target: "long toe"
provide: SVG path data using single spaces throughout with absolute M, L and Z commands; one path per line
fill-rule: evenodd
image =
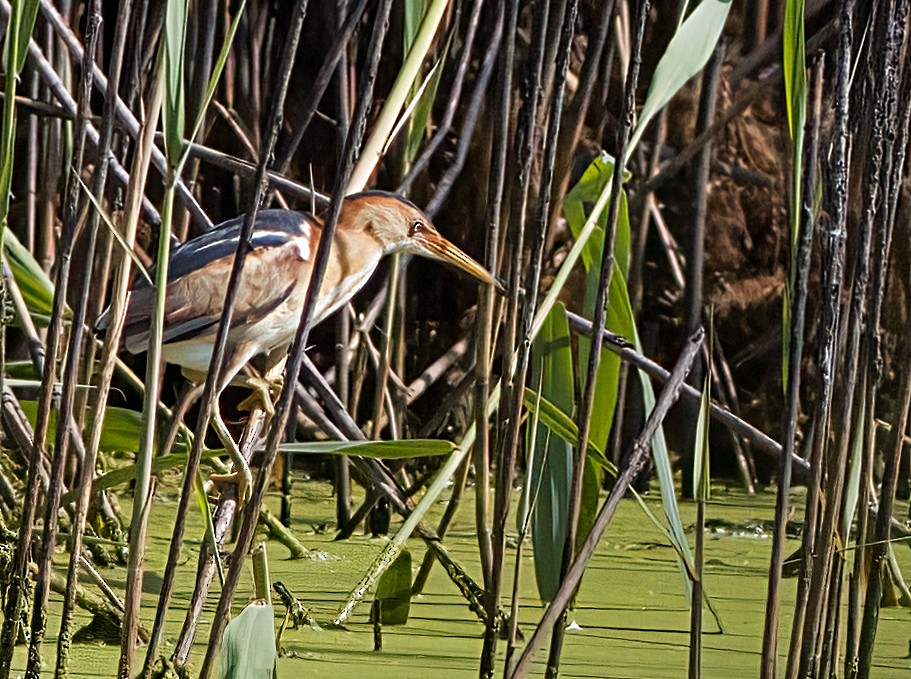
M 221 486 L 229 484 L 236 484 L 236 498 L 239 505 L 243 506 L 250 500 L 252 493 L 253 480 L 251 470 L 245 461 L 242 468 L 227 474 L 212 474 L 208 477 L 217 486 Z
M 239 404 L 238 409 L 251 411 L 259 407 L 270 416 L 274 415 L 275 411 L 274 406 L 277 396 L 280 392 L 283 379 L 278 380 L 247 376 L 244 380 L 244 384 L 252 390 L 251 394 Z
M 259 409 L 263 410 L 270 417 L 275 414 L 274 406 L 272 399 L 259 390 L 255 390 L 246 398 L 238 404 L 238 409 L 244 411 L 251 411 Z

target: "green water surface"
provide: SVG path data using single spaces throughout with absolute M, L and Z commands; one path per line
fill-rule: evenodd
M 634 501 L 625 499 L 591 563 L 582 584 L 573 616 L 581 629 L 567 633 L 560 676 L 657 679 L 686 677 L 689 642 L 689 609 L 673 552 Z M 359 606 L 346 630 L 304 628 L 285 631 L 281 642 L 287 654 L 278 662 L 278 677 L 360 677 L 403 679 L 477 676 L 483 629 L 438 565 L 431 575 L 424 594 L 413 601 L 408 625 L 384 628 L 383 651 L 373 652 L 373 626 L 368 622 L 369 604 Z M 749 533 L 754 521 L 773 519 L 774 495 L 770 492 L 751 497 L 734 490 L 720 491 L 708 507 L 707 516 L 734 527 L 710 532 L 706 540 L 706 587 L 726 630 L 720 635 L 711 616 L 706 612 L 702 676 L 719 679 L 758 676 L 771 538 L 767 532 Z M 346 542 L 336 542 L 319 527 L 334 524 L 334 501 L 329 484 L 299 480 L 295 485 L 293 530 L 313 554 L 312 559 L 290 560 L 281 544 L 269 542 L 271 579 L 283 581 L 321 623 L 329 622 L 382 546 L 382 540 L 359 535 Z M 884 608 L 881 614 L 875 649 L 874 677 L 889 678 L 911 676 L 911 661 L 907 658 L 911 619 L 908 609 Z M 167 550 L 176 502 L 174 491 L 160 491 L 153 510 L 142 623 L 151 626 L 157 601 L 157 585 Z M 181 566 L 166 633 L 166 653 L 170 653 L 189 603 L 202 529 L 196 515 L 184 543 Z M 461 510 L 444 543 L 473 576 L 480 579 L 474 524 L 473 496 L 466 494 Z M 115 646 L 76 645 L 72 654 L 72 677 L 115 677 L 119 649 Z M 534 587 L 531 554 L 522 558 L 520 626 L 529 637 L 542 612 Z M 796 580 L 788 579 L 783 586 L 780 653 L 787 651 Z M 216 582 L 199 627 L 191 663 L 200 665 L 219 589 Z M 49 676 L 53 670 L 60 597 L 53 595 L 45 656 Z M 248 571 L 235 600 L 237 611 L 252 597 L 252 575 Z M 896 543 L 896 552 L 905 572 L 911 571 L 911 554 L 906 544 Z M 124 571 L 111 569 L 102 572 L 117 591 L 122 591 Z M 425 551 L 420 539 L 409 541 L 416 569 Z M 684 522 L 693 521 L 695 505 L 682 503 Z M 511 549 L 506 592 L 510 592 L 515 554 Z M 24 670 L 25 651 L 17 650 L 15 669 Z M 657 515 L 662 510 L 654 492 L 649 501 Z M 542 675 L 544 652 L 539 657 L 535 675 Z M 278 496 L 268 498 L 271 509 L 278 511 Z M 796 549 L 799 541 L 789 538 L 787 551 Z M 792 498 L 802 512 L 802 494 Z M 88 622 L 88 616 L 80 614 L 79 625 Z

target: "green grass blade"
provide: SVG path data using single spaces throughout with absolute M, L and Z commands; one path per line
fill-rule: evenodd
M 806 72 L 804 16 L 805 12 L 805 0 L 787 0 L 785 11 L 782 40 L 783 56 L 783 70 L 790 138 L 794 141 L 798 133 L 803 129 L 806 115 Z
M 188 4 L 186 0 L 167 0 L 163 37 L 164 47 L 165 89 L 162 110 L 162 124 L 164 135 L 165 154 L 172 168 L 178 167 L 184 152 L 185 110 L 184 96 L 184 54 L 188 14 Z
M 25 64 L 28 52 L 28 48 L 40 5 L 40 0 L 20 0 L 11 3 L 16 19 L 17 26 L 15 30 L 16 38 L 16 49 L 15 58 L 5 62 L 4 66 L 8 68 L 8 63 L 14 63 L 14 70 L 16 74 L 20 74 Z
M 412 111 L 406 148 L 406 158 L 409 164 L 416 156 L 427 131 L 443 71 L 442 64 L 446 61 L 454 32 L 450 31 L 445 45 L 439 58 L 416 94 L 416 100 L 413 105 L 409 107 Z
M 3 52 L 3 64 L 5 76 L 5 84 L 2 120 L 0 124 L 0 243 L 2 243 L 8 214 L 14 165 L 16 130 L 15 99 L 19 75 L 24 65 L 28 46 L 40 2 L 36 0 L 21 0 L 17 2 L 12 2 L 6 28 Z
M 662 109 L 687 81 L 698 73 L 704 66 L 718 42 L 732 4 L 731 0 L 703 0 L 680 26 L 669 43 L 654 72 L 645 103 L 627 149 L 627 156 L 621 164 L 625 168 L 629 157 L 651 119 Z
M 403 549 L 396 559 L 379 580 L 376 592 L 376 600 L 380 602 L 380 621 L 382 625 L 403 625 L 407 623 L 409 615 L 412 591 L 412 559 L 411 554 L 407 549 Z M 374 617 L 371 612 L 371 622 L 375 622 Z
M 536 413 L 539 420 L 550 432 L 571 444 L 578 444 L 578 427 L 572 418 L 548 400 L 539 396 L 535 391 L 526 386 L 524 396 L 524 404 L 529 413 Z M 590 440 L 587 453 L 595 462 L 613 476 L 617 475 L 617 470 L 614 464 L 606 457 L 604 452 L 594 442 Z
M 710 482 L 709 425 L 710 417 L 710 377 L 706 375 L 697 422 L 695 441 L 693 491 L 693 498 L 699 501 L 707 502 L 711 497 Z
M 206 528 L 206 534 L 209 541 L 210 549 L 217 552 L 218 546 L 218 542 L 216 537 L 212 509 L 206 493 L 202 476 L 197 468 L 193 486 L 194 499 L 196 500 L 197 506 L 204 520 Z M 220 558 L 214 559 L 219 577 L 219 581 L 223 587 L 225 581 L 223 564 Z
M 28 249 L 21 243 L 13 232 L 9 231 L 3 237 L 3 249 L 11 271 L 35 325 L 41 327 L 47 327 L 53 308 L 54 285 L 48 276 Z M 65 313 L 69 316 L 70 312 L 68 308 Z
M 796 264 L 802 206 L 802 157 L 807 98 L 804 16 L 804 0 L 788 0 L 786 4 L 782 38 L 784 83 L 791 151 L 791 164 L 789 182 L 789 195 L 790 257 L 789 274 L 784 293 L 782 312 L 782 390 L 787 388 L 790 351 L 790 317 L 791 297 L 796 275 Z
M 457 449 L 457 445 L 447 440 L 429 439 L 403 439 L 391 441 L 326 441 L 285 443 L 279 446 L 279 450 L 286 452 L 321 454 L 355 455 L 367 458 L 384 459 L 406 459 L 449 455 Z
M 220 679 L 272 679 L 277 657 L 274 624 L 274 609 L 272 605 L 259 601 L 254 601 L 245 607 L 242 612 L 228 623 L 224 631 L 220 650 L 221 670 Z
M 708 351 L 709 359 L 706 368 L 697 421 L 695 437 L 693 484 L 693 498 L 698 502 L 708 502 L 711 495 L 710 454 L 709 437 L 710 431 L 711 381 L 713 369 L 712 360 L 712 352 Z M 714 347 L 713 309 L 709 314 L 709 327 L 706 340 L 707 347 Z
M 91 190 L 86 185 L 81 178 L 74 172 L 73 177 L 76 181 L 101 218 L 101 219 L 125 254 L 130 258 L 134 266 L 142 275 L 150 285 L 154 284 L 146 267 L 133 248 L 129 246 L 126 240 Z
M 527 485 L 531 488 L 539 488 L 535 503 L 531 510 L 531 525 L 535 572 L 539 595 L 544 604 L 552 599 L 560 584 L 563 549 L 565 543 L 574 463 L 573 444 L 559 437 L 547 437 L 544 423 L 539 423 L 534 438 L 532 463 L 528 471 Z M 572 412 L 574 405 L 574 387 L 572 346 L 569 326 L 564 306 L 558 303 L 551 311 L 531 349 L 529 380 L 533 382 L 541 380 L 541 396 L 563 412 Z M 534 432 L 527 427 L 527 436 L 530 440 Z

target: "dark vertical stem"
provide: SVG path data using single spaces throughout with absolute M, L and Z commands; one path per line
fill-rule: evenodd
M 712 145 L 710 141 L 701 150 L 697 160 L 694 187 L 696 195 L 694 220 L 686 271 L 686 323 L 688 332 L 692 332 L 701 325 L 702 315 L 704 262 L 705 258 L 705 228 L 708 200 L 708 188 L 711 172 Z M 713 121 L 717 98 L 718 77 L 724 56 L 724 47 L 720 43 L 713 53 L 703 72 L 702 87 L 696 125 L 699 133 L 710 127 Z M 687 380 L 692 384 L 701 384 L 701 380 L 694 381 L 695 369 Z
M 220 500 L 213 514 L 213 531 L 215 538 L 215 545 L 207 538 L 203 541 L 199 553 L 194 587 L 187 606 L 183 625 L 178 637 L 175 649 L 171 656 L 174 663 L 179 667 L 185 666 L 192 646 L 199 620 L 202 614 L 211 583 L 217 571 L 216 559 L 221 558 L 219 551 L 232 529 L 238 510 L 236 494 L 229 488 Z M 245 453 L 257 443 L 261 434 L 263 417 L 248 419 L 243 434 L 237 443 L 241 451 Z M 201 390 L 201 386 L 194 389 Z
M 490 397 L 490 377 L 491 357 L 494 340 L 494 313 L 496 298 L 493 288 L 489 288 L 478 298 L 478 332 L 475 350 L 475 393 L 474 414 L 477 437 L 472 452 L 472 456 L 479 487 L 475 494 L 475 524 L 477 528 L 479 550 L 486 551 L 490 569 L 484 571 L 485 606 L 488 618 L 494 617 L 499 603 L 500 576 L 502 572 L 505 544 L 498 532 L 491 534 L 490 507 L 491 440 L 487 404 Z M 503 198 L 512 107 L 512 74 L 515 58 L 516 26 L 519 4 L 517 0 L 508 4 L 502 2 L 498 13 L 504 23 L 500 29 L 500 40 L 502 47 L 499 57 L 496 104 L 493 109 L 493 148 L 491 154 L 491 171 L 489 176 L 486 220 L 487 232 L 486 262 L 488 271 L 497 272 L 500 256 L 501 221 L 503 217 Z M 481 661 L 493 668 L 493 650 L 497 641 L 489 628 L 485 633 L 485 649 L 481 653 L 490 659 Z M 499 485 L 494 504 L 494 511 L 501 511 Z M 508 355 L 510 345 L 505 345 L 504 354 Z
M 870 366 L 870 345 L 866 337 L 862 342 L 860 359 L 862 372 L 855 411 L 854 423 L 861 422 L 862 426 L 851 434 L 861 442 L 855 453 L 860 459 L 852 459 L 851 464 L 860 464 L 859 483 L 854 507 L 848 507 L 848 496 L 843 498 L 843 515 L 852 509 L 857 513 L 852 517 L 855 536 L 855 544 L 852 574 L 858 585 L 849 595 L 848 610 L 855 614 L 852 619 L 855 626 L 849 626 L 846 632 L 846 656 L 852 659 L 853 673 L 856 677 L 857 666 L 856 661 L 860 638 L 861 611 L 869 567 L 870 552 L 869 543 L 872 539 L 870 502 L 875 501 L 870 492 L 874 479 L 876 424 L 869 407 L 876 402 L 878 389 L 873 384 L 876 380 Z M 822 650 L 820 667 L 824 667 L 832 645 L 839 642 L 832 634 L 832 629 L 837 630 L 837 625 L 833 625 L 830 618 L 839 616 L 839 612 L 829 610 L 827 614 L 830 620 L 820 644 Z M 836 543 L 833 557 L 842 572 L 846 565 L 846 557 Z M 839 537 L 848 538 L 852 529 L 849 523 L 847 529 L 839 531 Z M 827 586 L 837 588 L 839 581 L 833 577 Z
M 552 212 L 551 221 L 556 220 L 562 204 L 562 199 L 568 187 L 573 158 L 582 134 L 593 93 L 602 69 L 609 69 L 609 60 L 605 63 L 603 57 L 608 38 L 613 35 L 615 0 L 608 0 L 602 3 L 601 11 L 597 19 L 597 24 L 587 31 L 590 37 L 585 56 L 585 60 L 579 76 L 579 85 L 572 98 L 565 116 L 568 122 L 561 127 L 555 162 L 555 180 L 551 198 Z
M 805 557 L 812 560 L 808 570 L 806 560 L 801 580 L 807 580 L 808 594 L 802 594 L 798 585 L 798 608 L 805 597 L 807 610 L 800 643 L 791 642 L 799 649 L 798 677 L 807 676 L 813 665 L 823 622 L 824 600 L 827 585 L 835 556 L 834 533 L 837 519 L 841 516 L 841 498 L 850 437 L 847 431 L 842 432 L 836 449 L 830 448 L 828 433 L 836 378 L 840 371 L 845 374 L 842 397 L 836 413 L 839 422 L 852 421 L 852 404 L 857 372 L 855 337 L 859 320 L 854 311 L 855 304 L 860 304 L 856 281 L 849 312 L 855 320 L 855 324 L 842 323 L 841 302 L 846 259 L 847 207 L 849 188 L 848 140 L 850 75 L 852 65 L 854 0 L 843 0 L 840 5 L 834 100 L 835 113 L 829 167 L 832 189 L 828 212 L 831 216 L 831 225 L 825 234 L 822 253 L 828 264 L 824 267 L 822 299 L 826 300 L 822 315 L 823 348 L 819 363 L 822 386 L 818 406 L 816 437 L 812 454 L 814 475 L 809 487 L 805 537 L 813 527 L 812 514 L 819 511 L 819 500 L 824 468 L 833 471 L 827 478 L 826 501 L 817 536 L 812 549 L 807 549 Z M 838 351 L 840 336 L 845 336 L 847 345 Z M 829 459 L 829 450 L 833 450 L 834 456 Z M 844 371 L 836 370 L 841 364 Z
M 529 291 L 524 307 L 521 331 L 523 338 L 518 354 L 518 369 L 514 384 L 520 391 L 525 382 L 532 341 L 531 330 L 537 305 L 536 291 L 539 287 L 544 249 L 551 210 L 551 201 L 555 170 L 555 164 L 558 150 L 566 89 L 566 80 L 575 25 L 578 12 L 578 1 L 571 0 L 565 5 L 561 5 L 555 15 L 558 40 L 550 51 L 556 54 L 556 62 L 553 74 L 554 84 L 549 109 L 549 116 L 545 137 L 542 164 L 542 173 L 535 212 L 535 220 L 529 241 L 530 260 L 525 277 L 525 289 Z M 512 612 L 517 613 L 518 601 L 514 599 L 512 603 Z M 518 405 L 523 400 L 520 392 L 514 394 Z M 513 590 L 513 597 L 517 596 L 517 590 Z
M 256 215 L 267 184 L 267 171 L 281 127 L 283 108 L 308 0 L 300 0 L 294 5 L 278 77 L 279 83 L 270 116 L 267 142 L 257 167 L 255 194 L 244 220 L 228 283 L 224 307 L 216 336 L 210 367 L 199 406 L 199 412 L 193 444 L 188 458 L 165 570 L 162 580 L 155 623 L 149 641 L 142 676 L 150 675 L 163 631 L 181 548 L 187 513 L 194 496 L 193 487 L 200 460 L 209 417 L 223 366 L 228 336 L 244 261 L 250 245 Z M 259 516 L 258 506 L 247 514 L 255 521 Z M 284 431 L 284 420 L 280 426 L 273 422 L 273 427 Z
M 701 150 L 695 162 L 695 174 L 693 182 L 694 204 L 693 224 L 687 256 L 685 291 L 686 332 L 691 333 L 701 325 L 703 310 L 703 287 L 705 252 L 705 228 L 708 204 L 708 195 L 711 172 L 712 146 L 710 141 Z M 709 128 L 713 122 L 717 99 L 718 81 L 724 57 L 724 46 L 719 43 L 704 69 L 696 125 L 697 135 Z M 693 488 L 693 473 L 694 461 L 691 456 L 699 453 L 691 443 L 685 447 L 681 492 L 684 497 L 691 497 Z M 687 382 L 699 389 L 704 381 L 704 369 L 698 356 Z M 698 406 L 688 403 L 686 419 L 695 423 L 698 415 Z M 693 426 L 688 437 L 689 441 L 695 441 L 695 426 Z
M 397 192 L 405 194 L 415 179 L 422 172 L 449 134 L 456 113 L 462 100 L 461 96 L 468 68 L 471 62 L 472 52 L 483 6 L 483 0 L 474 0 L 461 50 L 461 54 L 453 81 L 450 88 L 449 99 L 443 116 L 437 125 L 433 136 L 427 143 L 421 153 L 408 170 L 407 174 L 398 187 Z M 502 17 L 504 7 L 502 3 L 497 3 L 498 16 Z M 499 35 L 502 31 L 494 31 L 495 35 Z M 489 45 L 485 45 L 485 49 L 489 49 Z
M 58 422 L 47 495 L 45 499 L 44 531 L 37 558 L 38 570 L 33 596 L 33 607 L 26 677 L 39 677 L 41 669 L 41 650 L 47 623 L 47 604 L 55 542 L 58 525 L 58 511 L 63 491 L 63 475 L 72 435 L 70 428 L 62 423 L 69 423 L 72 417 L 76 382 L 78 381 L 78 362 L 83 334 L 84 304 L 76 312 L 69 338 Z M 91 76 L 82 78 L 76 122 L 75 137 L 71 170 L 72 174 L 68 176 L 63 233 L 60 244 L 60 254 L 54 304 L 62 320 L 79 216 L 79 186 L 75 178 L 81 172 L 87 121 L 90 115 Z M 86 38 L 90 47 L 83 62 L 83 71 L 91 74 L 100 15 L 93 11 L 87 26 Z M 51 384 L 43 384 L 42 389 L 47 398 L 46 407 L 50 406 L 50 397 L 56 364 L 56 346 L 59 340 L 54 336 L 54 351 L 49 350 L 44 378 L 50 380 Z M 36 441 L 36 450 L 43 448 L 47 424 L 45 431 Z M 20 538 L 31 530 L 31 525 L 24 530 L 20 527 Z M 62 324 L 51 330 L 62 333 Z M 29 464 L 39 464 L 39 460 L 31 460 Z M 35 499 L 28 499 L 25 504 L 32 504 Z M 27 544 L 22 554 L 27 555 Z M 77 317 L 81 309 L 82 318 Z
M 29 587 L 28 578 L 28 565 L 31 558 L 34 522 L 36 513 L 43 464 L 46 456 L 46 443 L 54 382 L 56 378 L 56 365 L 62 333 L 65 308 L 65 288 L 68 281 L 68 261 L 61 261 L 61 266 L 58 270 L 56 291 L 48 333 L 45 361 L 36 419 L 33 443 L 29 450 L 28 469 L 23 505 L 21 510 L 19 531 L 3 609 L 3 624 L 0 633 L 0 677 L 9 677 L 14 648 L 18 636 L 24 596 Z M 54 201 L 49 199 L 42 204 L 46 215 L 51 214 L 54 208 Z M 64 230 L 62 246 L 73 236 Z M 46 173 L 51 173 L 53 165 L 48 162 L 45 166 Z M 49 244 L 43 251 L 50 257 L 51 249 Z M 52 229 L 48 228 L 45 233 L 53 237 Z M 58 125 L 61 121 L 55 120 L 51 125 Z M 54 223 L 51 218 L 46 224 Z M 7 10 L 5 18 L 10 18 Z M 46 270 L 51 267 L 48 261 Z M 62 281 L 64 290 L 59 287 Z
M 825 609 L 826 613 L 824 634 L 822 634 L 818 651 L 820 659 L 815 676 L 820 677 L 830 677 L 835 675 L 834 670 L 840 642 L 839 637 L 841 614 L 842 586 L 829 587 L 825 594 Z M 845 559 L 840 557 L 834 565 L 832 582 L 841 583 L 843 579 Z M 846 673 L 845 678 L 852 677 L 851 673 Z
M 798 420 L 800 409 L 800 382 L 803 351 L 807 290 L 815 216 L 814 212 L 817 154 L 818 107 L 821 103 L 823 59 L 819 59 L 812 82 L 817 102 L 817 115 L 807 122 L 806 137 L 808 147 L 802 151 L 805 156 L 801 212 L 799 225 L 797 258 L 792 264 L 796 268 L 793 294 L 789 299 L 791 306 L 788 346 L 788 377 L 785 396 L 786 404 L 784 431 L 783 454 L 779 459 L 778 484 L 776 498 L 775 524 L 770 561 L 760 676 L 766 679 L 774 679 L 776 672 L 781 579 L 785 545 L 792 471 L 792 455 L 796 452 Z
M 701 151 L 696 164 L 696 177 L 695 182 L 696 204 L 690 251 L 686 271 L 687 325 L 690 334 L 700 327 L 703 311 L 703 284 L 705 249 L 705 228 L 711 167 L 712 147 L 710 142 Z M 692 582 L 690 632 L 689 679 L 698 679 L 701 675 L 701 664 L 703 605 L 703 582 L 705 498 L 698 496 L 697 501 L 695 552 L 694 556 L 696 577 Z M 723 43 L 717 46 L 703 72 L 699 108 L 697 118 L 697 130 L 703 131 L 712 125 L 717 101 L 718 82 L 725 51 Z M 702 444 L 693 425 L 693 444 L 690 448 L 693 458 L 688 466 L 690 483 L 686 482 L 686 470 L 682 488 L 684 495 L 692 492 L 695 457 L 703 455 Z M 694 386 L 704 382 L 701 362 L 697 355 L 687 381 Z M 690 414 L 697 414 L 691 421 L 697 423 L 699 407 L 689 404 Z M 711 331 L 707 355 L 711 354 L 714 337 Z M 711 366 L 710 357 L 707 363 Z
M 70 644 L 79 568 L 86 520 L 95 472 L 97 448 L 87 444 L 85 457 L 80 466 L 77 489 L 78 495 L 71 531 L 70 558 L 58 643 L 57 674 L 65 673 Z M 109 69 L 109 85 L 105 98 L 105 106 L 98 148 L 100 159 L 94 178 L 93 193 L 100 202 L 103 198 L 109 166 L 109 155 L 113 136 L 114 106 L 122 65 L 129 14 L 132 3 L 128 1 L 119 5 Z M 93 283 L 93 269 L 95 242 L 98 235 L 100 215 L 94 210 L 90 212 L 89 241 L 86 245 L 87 264 L 80 294 L 79 314 L 74 320 L 73 329 L 82 328 Z M 89 24 L 100 22 L 100 2 L 94 0 Z M 90 44 L 85 54 L 94 54 L 94 47 Z M 102 407 L 99 399 L 95 407 Z
M 868 331 L 871 349 L 870 360 L 877 384 L 879 380 L 882 362 L 879 352 L 879 322 L 885 293 L 887 269 L 899 189 L 894 183 L 893 167 L 897 165 L 903 169 L 907 139 L 907 124 L 900 126 L 899 120 L 906 121 L 907 111 L 899 112 L 897 91 L 900 74 L 900 55 L 907 52 L 905 29 L 911 4 L 908 0 L 902 0 L 893 6 L 888 16 L 885 68 L 882 74 L 882 107 L 877 107 L 877 115 L 882 115 L 885 138 L 889 142 L 883 146 L 884 159 L 879 181 L 882 199 L 879 209 L 880 223 L 872 315 Z M 858 677 L 865 679 L 869 676 L 883 588 L 883 571 L 891 537 L 891 526 L 903 439 L 906 428 L 911 397 L 911 379 L 907 370 L 903 371 L 900 413 L 889 434 L 892 444 L 891 449 L 887 449 L 879 500 L 878 512 L 873 533 L 873 545 L 869 549 L 869 572 L 858 653 Z M 911 355 L 911 345 L 906 336 L 903 365 L 907 365 Z M 905 85 L 908 85 L 908 65 L 904 64 Z M 869 420 L 873 419 L 872 403 Z
M 650 9 L 650 0 L 638 3 L 634 38 L 626 81 L 624 102 L 618 134 L 616 162 L 612 178 L 600 272 L 599 284 L 596 297 L 591 345 L 583 395 L 577 418 L 579 430 L 579 442 L 574 451 L 574 464 L 566 536 L 563 549 L 562 572 L 564 579 L 574 559 L 577 526 L 581 508 L 582 483 L 585 464 L 585 452 L 589 444 L 591 412 L 593 406 L 597 372 L 603 340 L 601 329 L 605 326 L 607 295 L 611 279 L 614 259 L 613 253 L 624 169 L 622 165 L 628 154 L 628 143 L 632 127 L 638 81 L 642 60 L 642 47 L 646 22 Z M 566 609 L 565 604 L 560 614 L 560 623 L 553 627 L 551 647 L 546 670 L 546 677 L 557 677 L 565 630 Z
M 476 483 L 475 500 L 475 522 L 485 591 L 488 595 L 487 608 L 488 617 L 494 613 L 498 602 L 492 597 L 493 585 L 493 548 L 490 519 L 490 432 L 487 404 L 489 398 L 492 348 L 494 335 L 494 309 L 496 305 L 496 293 L 491 285 L 479 295 L 478 328 L 475 350 L 475 387 L 474 416 L 476 428 L 476 439 L 472 452 Z M 517 3 L 511 4 L 512 33 L 508 23 L 504 24 L 505 4 L 501 2 L 498 10 L 501 51 L 499 58 L 499 77 L 496 101 L 494 108 L 493 147 L 491 155 L 491 170 L 488 181 L 488 200 L 486 212 L 486 263 L 488 271 L 497 272 L 506 161 L 509 142 L 509 129 L 512 95 L 512 69 L 515 45 L 515 11 Z
M 484 581 L 490 583 L 485 592 L 488 620 L 480 661 L 479 676 L 493 676 L 498 631 L 493 613 L 499 608 L 500 589 L 505 557 L 505 527 L 512 494 L 512 483 L 516 444 L 513 423 L 508 414 L 519 401 L 512 393 L 514 384 L 508 375 L 500 400 L 499 435 L 495 456 L 497 470 L 493 512 L 493 521 L 490 531 L 491 550 L 490 571 Z M 513 260 L 521 259 L 525 207 L 527 199 L 527 165 L 521 161 L 530 157 L 529 139 L 522 134 L 531 134 L 529 119 L 529 102 L 526 97 L 519 118 L 514 153 L 519 154 L 518 173 L 510 187 L 509 208 L 509 219 L 519 225 L 509 230 L 504 230 L 501 235 L 510 242 Z M 508 7 L 503 35 L 505 41 L 500 73 L 499 92 L 499 132 L 502 136 L 498 142 L 497 152 L 505 154 L 508 147 L 507 130 L 511 120 L 512 71 L 515 58 L 517 22 L 520 2 L 513 0 Z M 505 308 L 505 326 L 500 338 L 502 356 L 508 363 L 515 345 L 520 293 L 519 265 L 511 262 L 508 269 L 509 281 L 509 295 Z M 488 223 L 501 220 L 501 209 L 494 213 L 492 209 L 502 195 L 506 155 L 495 159 L 496 168 L 492 175 L 493 200 L 488 211 Z M 484 429 L 488 426 L 483 407 L 479 412 Z M 539 44 L 540 40 L 535 40 L 533 51 L 544 52 Z M 476 453 L 475 464 L 490 464 L 490 460 L 480 460 Z M 476 507 L 476 517 L 486 510 L 482 507 Z M 541 13 L 539 8 L 535 13 L 539 17 Z
M 850 38 L 849 34 L 839 36 L 842 40 L 835 61 L 834 93 L 835 123 L 833 127 L 830 177 L 835 198 L 831 210 L 831 225 L 825 232 L 822 244 L 823 269 L 821 283 L 823 305 L 821 311 L 822 340 L 819 361 L 816 407 L 813 415 L 815 432 L 811 450 L 811 474 L 806 501 L 801 570 L 796 597 L 786 675 L 790 679 L 795 679 L 800 669 L 801 653 L 806 637 L 806 625 L 811 583 L 824 574 L 815 569 L 823 461 L 825 452 L 828 448 L 830 418 L 834 385 L 835 348 L 844 264 L 844 229 L 846 225 L 848 91 Z M 813 114 L 816 127 L 821 113 L 821 85 L 817 84 Z M 849 3 L 843 3 L 842 10 L 850 11 Z
M 227 623 L 232 599 L 248 552 L 253 540 L 259 509 L 264 498 L 267 483 L 287 421 L 295 391 L 294 386 L 305 357 L 304 349 L 312 324 L 311 316 L 328 262 L 328 255 L 354 159 L 360 149 L 377 74 L 383 44 L 388 27 L 391 0 L 384 0 L 380 6 L 368 50 L 368 63 L 362 77 L 358 100 L 333 191 L 329 212 L 325 220 L 298 328 L 287 364 L 285 382 L 266 443 L 263 462 L 255 482 L 249 507 L 239 532 L 213 622 L 208 646 L 200 673 L 201 679 L 208 677 L 214 666 L 224 628 Z M 266 186 L 265 161 L 269 154 L 264 154 L 258 176 L 258 195 L 263 195 Z M 275 104 L 283 103 L 284 96 L 279 96 Z
M 298 107 L 303 113 L 301 119 L 294 121 L 294 135 L 285 147 L 277 155 L 275 165 L 276 173 L 283 174 L 288 170 L 291 160 L 316 112 L 318 105 L 330 83 L 338 65 L 348 63 L 342 58 L 352 35 L 360 22 L 368 0 L 359 0 L 340 27 L 338 35 L 329 51 L 315 79 L 306 99 Z M 347 77 L 340 82 L 347 83 Z
M 336 151 L 340 158 L 348 133 L 351 112 L 349 90 L 349 65 L 346 42 L 335 71 L 336 75 L 337 99 Z M 349 406 L 350 358 L 349 346 L 351 331 L 351 316 L 347 313 L 340 313 L 337 326 L 336 363 L 336 386 L 339 399 L 344 405 Z M 351 496 L 350 465 L 347 456 L 335 456 L 336 523 L 339 528 L 348 524 L 351 517 Z M 338 0 L 338 23 L 343 25 L 343 19 L 348 7 L 348 0 Z
M 426 206 L 425 211 L 430 217 L 435 217 L 441 206 L 448 196 L 456 180 L 464 168 L 476 125 L 483 108 L 483 103 L 487 88 L 493 72 L 499 48 L 500 30 L 495 30 L 477 78 L 466 113 L 459 131 L 459 141 L 455 158 L 439 181 L 437 189 L 431 199 Z

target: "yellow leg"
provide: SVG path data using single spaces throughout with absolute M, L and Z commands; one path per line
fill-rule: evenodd
M 235 385 L 244 386 L 254 391 L 238 405 L 238 409 L 248 411 L 261 407 L 271 418 L 275 413 L 274 405 L 283 385 L 283 375 L 279 373 L 278 377 L 270 377 L 268 372 L 266 376 L 258 376 L 238 375 L 231 383 Z
M 221 415 L 217 400 L 213 403 L 211 420 L 216 432 L 226 449 L 234 464 L 234 473 L 221 475 L 210 475 L 210 479 L 215 483 L 234 482 L 238 483 L 237 494 L 238 501 L 242 506 L 251 498 L 253 481 L 249 465 L 231 435 Z

